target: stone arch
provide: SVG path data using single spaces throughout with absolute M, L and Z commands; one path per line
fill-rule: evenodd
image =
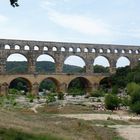
M 55 72 L 55 65 L 56 61 L 54 57 L 49 54 L 43 54 L 39 55 L 36 59 L 36 71 L 45 73 L 46 72 Z
M 63 64 L 63 72 L 68 72 L 66 73 L 70 72 L 71 74 L 71 71 L 67 70 L 66 71 L 66 66 L 67 65 L 71 66 L 69 65 L 74 66 L 76 66 L 74 67 L 73 68 L 74 72 L 85 72 L 85 69 L 84 69 L 86 65 L 85 61 L 81 56 L 75 55 L 69 55 L 71 56 L 67 56 L 64 61 L 63 63 L 65 64 L 64 66 Z M 77 66 L 77 69 L 76 67 Z
M 16 50 L 20 50 L 22 48 L 18 45 L 15 45 L 14 48 Z
M 108 88 L 111 88 L 112 84 L 111 78 L 109 77 L 104 77 L 104 78 L 100 80 L 99 85 L 102 89 L 106 90 L 110 89 Z M 109 91 L 105 91 L 107 92 Z
M 46 46 L 44 46 L 43 49 L 44 51 L 48 51 L 48 47 Z
M 74 93 L 78 88 L 80 88 L 82 89 L 78 91 L 82 92 L 84 92 L 80 94 L 84 95 L 82 94 L 87 94 L 87 93 L 92 91 L 92 84 L 87 78 L 83 77 L 75 77 L 77 78 L 73 78 L 68 84 L 68 85 L 67 89 L 68 93 L 72 92 L 71 89 L 72 87 L 74 91 L 75 89 Z M 78 85 L 79 84 L 81 85 Z
M 115 49 L 114 52 L 116 54 L 119 52 L 118 49 Z
M 11 53 L 13 54 L 9 54 L 7 58 L 7 61 L 27 61 L 27 58 L 24 54 L 20 53 Z
M 61 47 L 61 52 L 65 52 L 66 51 L 65 47 Z
M 6 63 L 6 71 L 12 73 L 26 73 L 28 68 L 27 67 L 27 61 L 28 61 L 26 56 L 24 54 L 18 53 L 12 53 L 14 54 L 10 54 L 7 58 Z M 21 65 L 22 66 L 25 66 L 23 67 L 22 68 L 21 70 Z
M 11 46 L 7 44 L 4 46 L 4 49 L 9 50 L 11 49 Z
M 57 47 L 54 46 L 52 49 L 52 51 L 56 52 L 58 50 Z
M 24 48 L 24 50 L 30 50 L 30 47 L 27 45 L 25 45 Z
M 69 49 L 69 52 L 73 52 L 74 50 L 71 46 Z
M 139 50 L 135 50 L 135 53 L 138 54 L 139 54 Z
M 109 67 L 110 66 L 110 62 L 109 58 L 105 57 L 107 56 L 99 55 L 101 56 L 97 56 L 94 60 L 94 64 L 92 65 L 101 65 L 105 67 Z
M 39 50 L 39 47 L 38 46 L 34 46 L 34 50 L 37 51 Z
M 103 53 L 105 51 L 103 49 L 99 49 L 99 53 Z
M 9 83 L 9 89 L 16 89 L 26 94 L 27 93 L 31 93 L 32 89 L 32 84 L 29 79 L 22 77 L 18 77 L 11 79 Z
M 124 56 L 122 56 L 118 58 L 117 61 L 116 65 L 117 69 L 118 67 L 122 67 L 129 66 L 130 65 L 130 61 L 128 57 Z
M 50 77 L 46 77 L 48 78 L 45 78 L 40 82 L 39 87 L 40 87 L 42 83 L 48 81 L 46 80 L 52 81 L 55 85 L 55 91 L 51 91 L 54 92 L 58 92 L 56 93 L 60 92 L 60 83 L 56 78 Z M 46 88 L 48 87 L 44 88 L 44 90 L 50 90 Z
M 107 53 L 111 53 L 111 49 L 107 49 Z
M 121 53 L 124 54 L 126 53 L 126 50 L 122 49 L 124 50 L 121 50 Z
M 84 52 L 87 52 L 85 53 L 89 52 L 89 49 L 88 48 L 84 48 Z
M 77 48 L 76 51 L 77 52 L 81 52 L 81 48 Z
M 128 52 L 130 54 L 134 53 L 133 52 L 132 49 L 129 49 Z
M 92 48 L 92 52 L 95 53 L 96 51 L 96 49 L 94 48 Z

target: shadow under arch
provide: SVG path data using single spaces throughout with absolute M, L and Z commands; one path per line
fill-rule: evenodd
M 50 92 L 58 92 L 56 93 L 60 92 L 60 83 L 56 78 L 50 77 L 48 77 L 44 79 L 40 82 L 39 87 L 39 91 L 43 91 L 46 90 L 44 91 L 48 90 Z
M 49 73 L 55 72 L 56 68 L 56 61 L 54 57 L 52 55 L 48 54 L 43 54 L 39 55 L 36 59 L 36 71 L 39 72 L 43 73 L 47 72 L 51 72 Z
M 102 79 L 99 83 L 99 87 L 105 90 L 107 90 L 111 88 L 112 86 L 112 81 L 111 77 L 106 77 Z
M 90 81 L 86 78 L 82 77 L 77 77 L 70 81 L 69 85 L 68 83 L 68 87 L 67 90 L 69 94 L 82 95 L 88 94 L 87 93 L 92 91 L 92 85 Z
M 63 64 L 63 72 L 68 73 L 80 73 L 85 72 L 86 63 L 83 57 L 82 57 L 78 55 L 73 54 L 75 55 L 70 55 L 65 58 Z
M 15 89 L 19 91 L 23 92 L 23 94 L 31 93 L 32 88 L 32 84 L 31 83 L 27 78 L 22 77 L 19 77 L 12 79 L 9 84 L 9 89 Z

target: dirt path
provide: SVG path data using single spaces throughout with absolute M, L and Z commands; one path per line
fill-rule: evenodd
M 127 126 L 123 125 L 125 126 L 117 126 L 119 127 L 115 126 L 117 131 L 119 132 L 120 136 L 121 136 L 127 140 L 140 140 L 140 125 L 125 125 Z
M 63 114 L 58 116 L 61 116 L 69 118 L 74 118 L 86 120 L 107 120 L 109 118 L 117 120 L 130 120 L 131 119 L 136 120 L 140 120 L 140 117 L 134 116 L 121 115 L 113 114 Z
M 129 119 L 140 120 L 140 117 L 134 116 L 119 115 L 115 114 L 109 115 L 111 114 L 67 114 L 63 115 L 59 115 L 61 116 L 70 118 L 74 118 L 88 120 L 107 120 L 107 118 L 111 118 L 116 120 L 120 120 L 129 121 Z M 140 140 L 140 125 L 111 125 L 107 127 L 115 128 L 116 130 L 120 135 L 121 136 L 127 140 Z

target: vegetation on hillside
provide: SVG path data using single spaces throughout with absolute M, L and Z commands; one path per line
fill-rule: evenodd
M 10 73 L 27 73 L 28 65 L 27 67 L 27 62 L 23 61 L 24 62 L 14 62 L 10 61 L 6 63 L 6 71 Z M 36 71 L 39 73 L 45 73 L 49 72 L 50 73 L 55 72 L 55 63 L 48 61 L 39 61 L 41 62 L 37 62 L 36 65 Z M 69 74 L 77 73 L 81 73 L 85 72 L 85 66 L 84 68 L 77 66 L 70 65 L 66 64 L 64 64 L 63 71 L 65 73 L 71 73 Z M 93 65 L 94 72 L 97 73 L 108 73 L 109 71 L 108 67 L 104 67 L 99 65 L 95 65 L 94 67 Z

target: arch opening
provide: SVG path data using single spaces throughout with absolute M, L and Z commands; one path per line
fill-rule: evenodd
M 61 52 L 65 52 L 67 50 L 63 47 L 61 47 Z
M 64 62 L 63 71 L 63 72 L 68 73 L 80 73 L 85 72 L 85 64 L 84 60 L 80 57 L 78 56 L 72 55 L 67 58 L 66 59 Z
M 58 48 L 54 47 L 53 46 L 52 51 L 56 52 L 54 51 L 57 51 L 57 49 Z
M 32 88 L 32 86 L 29 80 L 25 78 L 19 77 L 14 79 L 10 82 L 9 87 L 9 94 L 21 94 L 26 95 L 30 93 Z
M 39 56 L 36 61 L 36 71 L 42 73 L 50 72 L 51 73 L 55 72 L 55 61 L 53 57 L 47 54 L 43 54 Z
M 39 48 L 38 46 L 34 46 L 34 50 L 36 51 L 40 49 Z
M 99 53 L 103 53 L 103 49 L 99 49 Z
M 15 50 L 20 50 L 20 46 L 19 45 L 15 45 Z
M 97 51 L 93 48 L 92 47 L 92 52 L 95 53 Z
M 27 65 L 27 58 L 23 55 L 18 53 L 14 53 L 14 54 L 9 55 L 6 62 L 6 72 L 13 73 L 26 73 L 28 68 Z
M 105 91 L 107 94 L 108 90 L 109 89 L 112 87 L 112 82 L 110 77 L 106 77 L 102 79 L 99 84 L 99 87 Z
M 85 53 L 89 52 L 88 48 L 84 48 L 84 52 L 87 52 Z
M 57 80 L 54 78 L 50 77 L 45 79 L 40 83 L 39 90 L 40 94 L 46 95 L 48 93 L 58 93 L 59 91 L 59 85 L 60 85 L 58 81 L 59 80 Z
M 115 48 L 114 53 L 118 53 L 118 50 L 116 49 Z
M 27 44 L 25 47 L 24 45 L 24 50 L 30 50 L 30 48 Z
M 116 67 L 116 68 L 128 66 L 130 65 L 130 60 L 126 57 L 123 56 L 121 57 L 117 60 Z
M 108 73 L 109 71 L 110 64 L 108 59 L 106 57 L 102 56 L 99 56 L 95 58 L 93 65 L 94 73 Z
M 81 49 L 79 48 L 76 49 L 77 52 L 81 52 Z
M 87 93 L 92 91 L 92 86 L 90 82 L 88 82 L 90 81 L 83 77 L 78 77 L 74 79 L 69 83 L 68 88 L 68 94 L 71 95 L 75 96 L 78 95 L 86 95 Z
M 10 49 L 10 45 L 6 44 L 4 47 L 4 49 L 10 50 L 8 49 Z
M 69 49 L 69 52 L 73 52 L 73 48 L 71 46 Z

